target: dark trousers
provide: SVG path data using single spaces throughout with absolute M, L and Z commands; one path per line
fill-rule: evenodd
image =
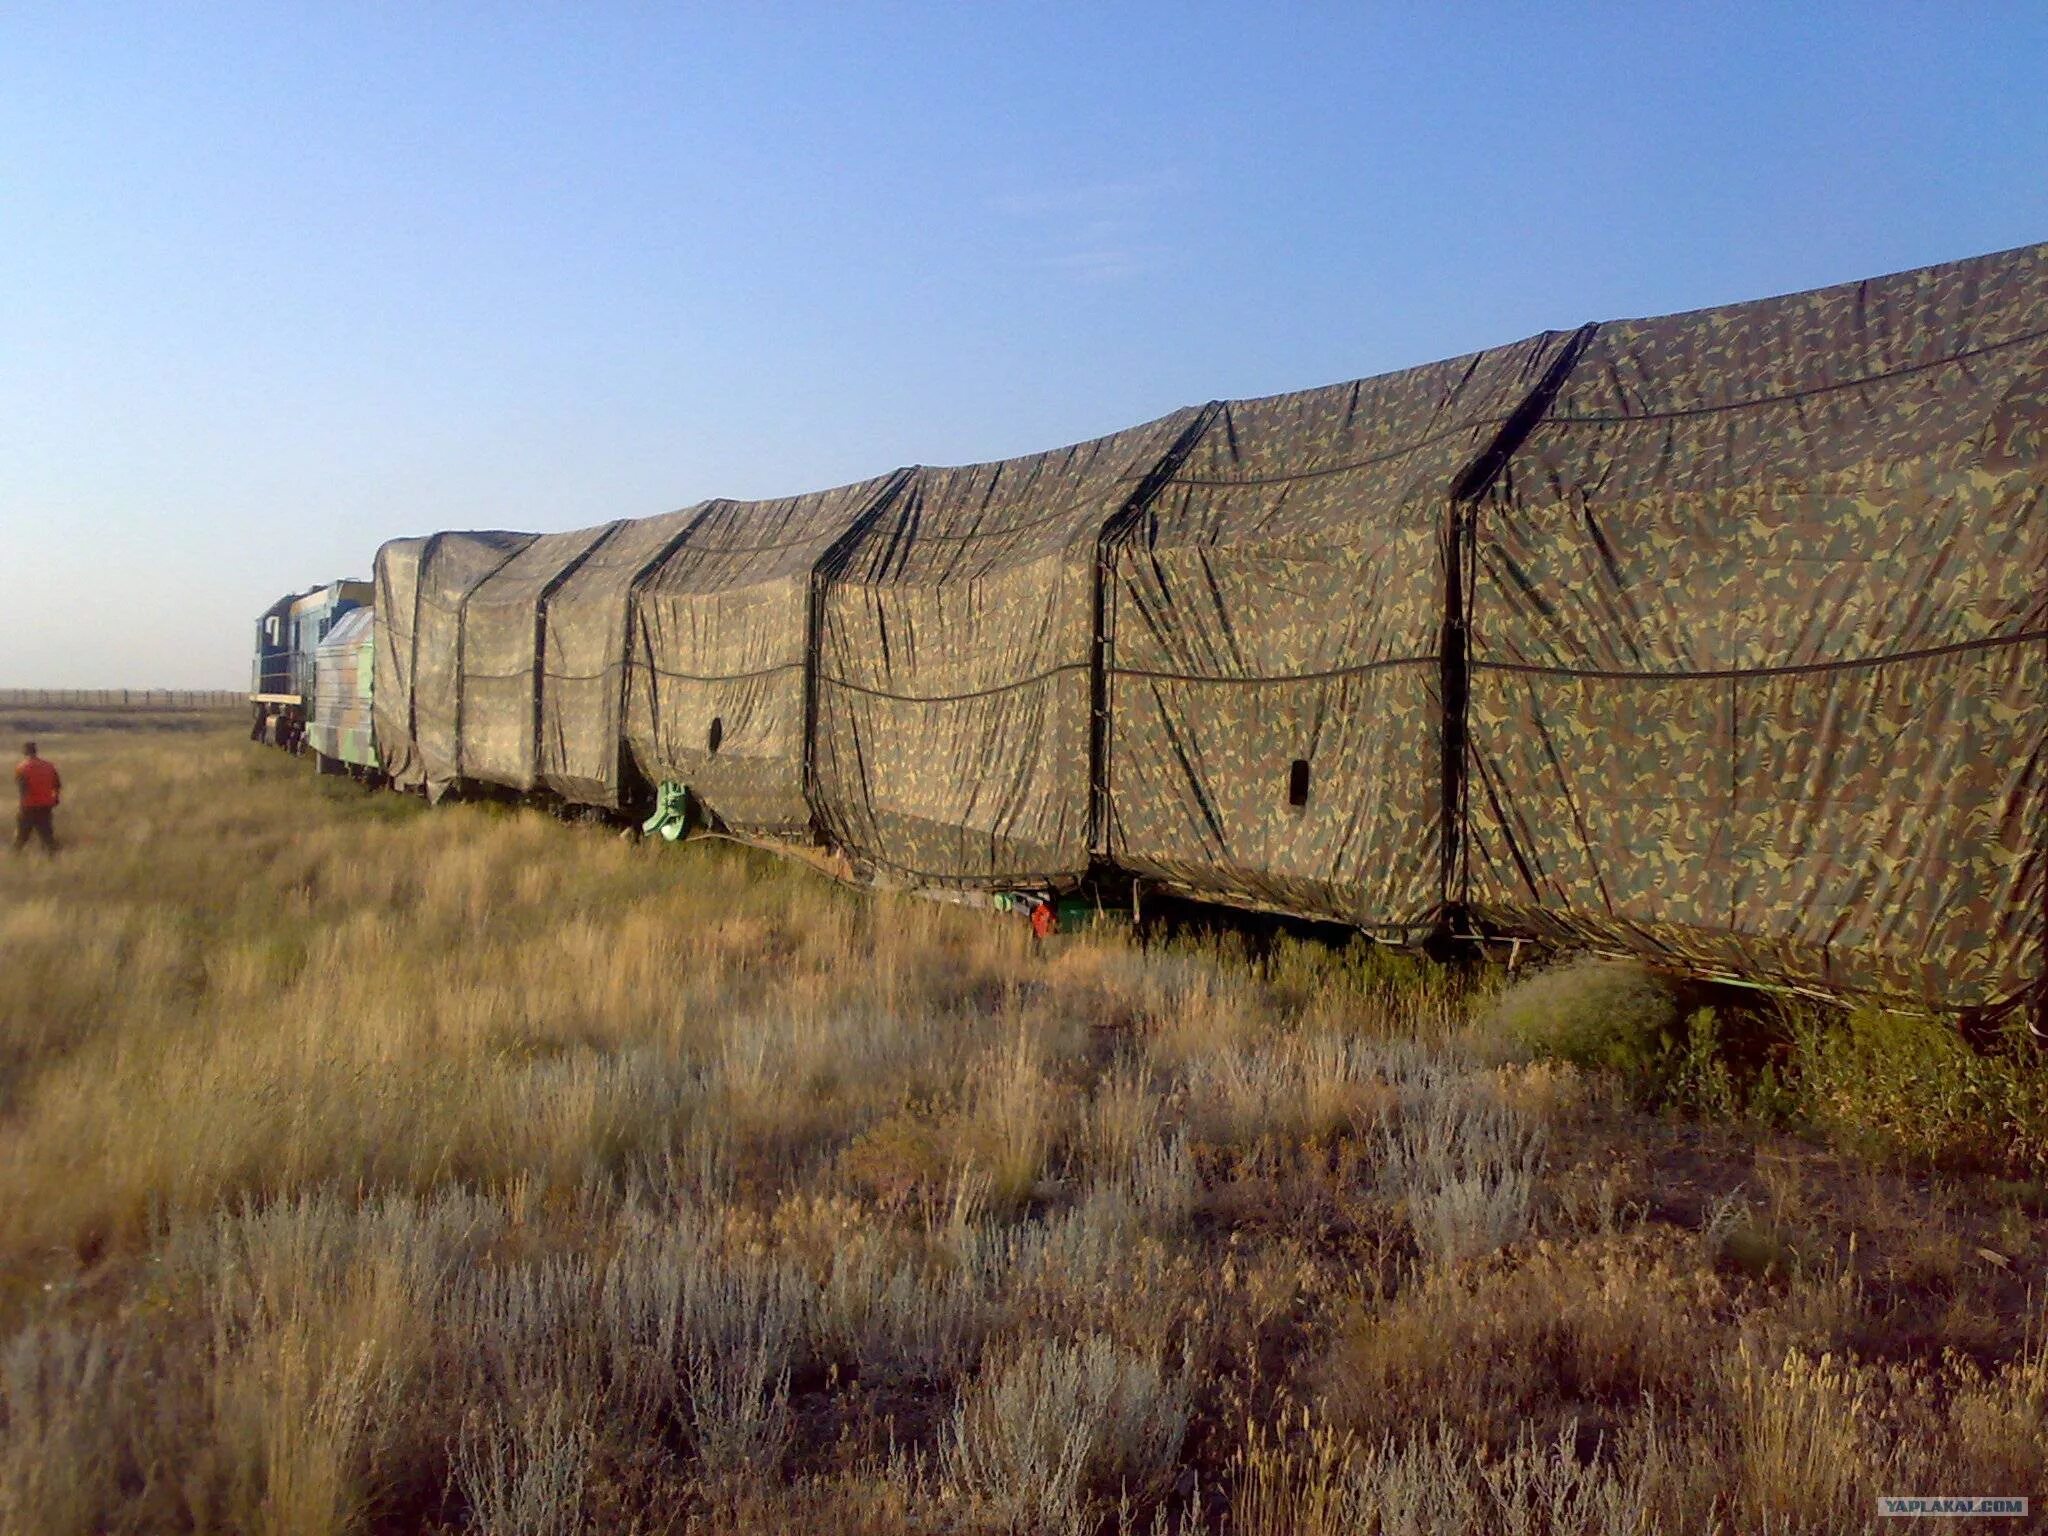
M 14 846 L 17 852 L 26 847 L 32 835 L 39 838 L 46 853 L 54 855 L 58 847 L 54 833 L 54 807 L 22 807 L 18 810 L 16 836 Z

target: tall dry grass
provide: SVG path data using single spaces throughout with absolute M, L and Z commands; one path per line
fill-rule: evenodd
M 60 861 L 0 860 L 0 1531 L 494 1531 L 1813 1531 L 1862 1528 L 1878 1492 L 2030 1492 L 2048 1467 L 2038 1188 L 1917 1182 L 1746 1126 L 1699 1126 L 1641 1114 L 1592 1067 L 1506 1064 L 1483 1040 L 1501 983 L 1373 949 L 1081 934 L 1035 950 L 1021 922 L 832 886 L 804 868 L 722 845 L 648 846 L 531 811 L 419 805 L 319 779 L 225 726 L 209 733 L 43 733 L 69 784 Z

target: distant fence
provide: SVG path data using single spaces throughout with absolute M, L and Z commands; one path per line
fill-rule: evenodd
M 248 694 L 232 690 L 101 689 L 40 689 L 0 688 L 0 706 L 59 707 L 112 709 L 127 708 L 208 710 L 246 705 Z

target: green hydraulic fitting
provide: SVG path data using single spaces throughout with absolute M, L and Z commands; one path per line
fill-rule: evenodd
M 664 781 L 658 786 L 656 807 L 653 814 L 641 827 L 643 834 L 659 833 L 665 840 L 673 842 L 683 834 L 687 824 L 689 812 L 689 793 L 686 785 L 675 781 Z

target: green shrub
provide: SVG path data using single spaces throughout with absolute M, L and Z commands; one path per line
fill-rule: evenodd
M 866 1129 L 849 1144 L 839 1159 L 841 1176 L 852 1186 L 891 1208 L 937 1197 L 951 1174 L 949 1137 L 937 1111 L 926 1105 L 906 1106 Z
M 1942 1019 L 1863 1007 L 1841 1019 L 1804 1011 L 1793 1015 L 1796 1090 L 1803 1115 L 1820 1134 L 1869 1155 L 1916 1166 L 1956 1169 L 2005 1169 L 2024 1176 L 2048 1157 L 2048 1058 L 2024 1040 L 1980 1051 Z
M 1636 962 L 1588 957 L 1537 974 L 1505 990 L 1495 1007 L 1494 1028 L 1516 1052 L 1530 1056 L 1559 1058 L 1587 1068 L 1617 1070 L 1641 1082 L 1657 1076 L 1678 1021 L 1678 1003 L 1660 978 Z
M 1785 1025 L 1742 1010 L 1726 1020 L 1715 1007 L 1701 1006 L 1682 1016 L 1678 998 L 1659 976 L 1633 961 L 1584 958 L 1526 979 L 1502 993 L 1493 1016 L 1493 1032 L 1512 1054 L 1563 1059 L 1582 1067 L 1618 1073 L 1639 1105 L 1726 1123 L 1745 1116 L 1770 1126 L 1795 1122 L 1802 1117 L 1778 1067 L 1769 1060 L 1765 1046 L 1782 1038 Z
M 1798 1266 L 1797 1252 L 1776 1228 L 1763 1224 L 1750 1223 L 1734 1228 L 1722 1241 L 1722 1264 L 1755 1279 L 1783 1278 L 1795 1272 Z
M 1454 1013 L 1462 981 L 1450 967 L 1370 939 L 1358 938 L 1341 947 L 1311 939 L 1282 936 L 1271 947 L 1260 968 L 1266 999 L 1282 1015 L 1317 1027 L 1378 1034 L 1428 1034 L 1437 1012 Z
M 1993 1178 L 1986 1183 L 1984 1191 L 1988 1199 L 1997 1204 L 2011 1208 L 2031 1217 L 2048 1217 L 2048 1183 L 2037 1177 L 2022 1177 L 2014 1179 Z
M 1700 1007 L 1687 1017 L 1685 1037 L 1672 1045 L 1656 1088 L 1660 1101 L 1708 1120 L 1725 1122 L 1737 1118 L 1744 1110 L 1744 1097 L 1726 1054 L 1719 1018 L 1713 1007 Z

